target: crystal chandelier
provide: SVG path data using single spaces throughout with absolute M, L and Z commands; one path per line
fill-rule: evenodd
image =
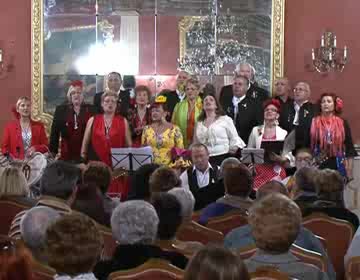
M 312 61 L 314 66 L 317 71 L 321 73 L 333 71 L 338 71 L 342 72 L 348 60 L 348 49 L 346 46 L 342 49 L 337 47 L 337 39 L 335 34 L 330 31 L 326 31 L 321 37 L 321 43 L 320 48 L 312 48 Z

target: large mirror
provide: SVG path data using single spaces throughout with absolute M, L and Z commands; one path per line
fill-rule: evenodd
M 256 81 L 262 87 L 271 91 L 273 79 L 283 75 L 283 54 L 284 0 L 185 0 L 181 1 L 165 0 L 32 0 L 32 118 L 42 120 L 49 130 L 55 107 L 65 101 L 65 96 L 71 80 L 80 79 L 85 83 L 86 102 L 91 103 L 95 93 L 104 89 L 104 75 L 112 71 L 120 72 L 123 77 L 123 86 L 129 88 L 142 84 L 149 86 L 154 94 L 166 88 L 173 89 L 175 85 L 175 77 L 178 69 L 184 69 L 199 77 L 202 84 L 213 83 L 219 92 L 222 86 L 231 83 L 234 70 L 238 63 L 248 62 L 256 69 Z

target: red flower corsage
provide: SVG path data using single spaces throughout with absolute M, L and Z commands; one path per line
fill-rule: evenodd
M 337 97 L 336 100 L 336 108 L 335 108 L 337 112 L 341 112 L 343 108 L 343 100 L 339 97 Z

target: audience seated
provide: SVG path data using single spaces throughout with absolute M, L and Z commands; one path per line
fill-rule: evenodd
M 124 270 L 134 268 L 144 263 L 151 258 L 158 258 L 167 260 L 179 268 L 184 269 L 187 263 L 187 259 L 182 255 L 176 252 L 162 250 L 162 249 L 154 244 L 157 234 L 159 219 L 153 206 L 147 202 L 140 200 L 122 202 L 114 211 L 111 218 L 111 224 L 113 235 L 119 244 L 116 249 L 112 259 L 107 261 L 101 261 L 95 266 L 94 273 L 99 280 L 106 279 L 110 273 L 119 270 Z
M 16 245 L 11 239 L 0 241 L 0 279 L 3 280 L 34 280 L 31 267 L 32 258 L 31 254 L 27 248 L 20 243 Z
M 195 210 L 203 209 L 205 207 L 209 204 L 216 201 L 216 200 L 224 195 L 224 189 L 222 184 L 218 186 L 218 174 L 219 166 L 209 163 L 209 153 L 208 149 L 206 145 L 199 143 L 191 145 L 191 156 L 193 165 L 183 172 L 180 177 L 182 183 L 182 187 L 190 190 L 193 194 L 195 198 Z
M 55 269 L 58 274 L 54 276 L 54 280 L 80 279 L 89 280 L 96 280 L 92 270 L 100 255 L 102 244 L 101 236 L 94 222 L 88 217 L 80 213 L 64 215 L 47 228 L 46 235 L 46 247 L 48 254 L 48 264 Z
M 108 190 L 111 183 L 112 177 L 111 169 L 104 163 L 99 161 L 93 161 L 89 162 L 83 174 L 83 184 L 94 184 L 100 189 L 103 202 L 104 209 L 107 214 L 111 217 L 112 212 L 116 207 L 120 201 L 110 198 L 107 194 Z
M 50 164 L 45 168 L 42 176 L 40 179 L 40 190 L 41 196 L 36 205 L 37 206 L 47 206 L 56 210 L 62 213 L 70 213 L 71 209 L 69 205 L 72 203 L 74 192 L 80 173 L 79 169 L 75 165 L 58 160 Z M 13 238 L 20 238 L 19 224 L 22 216 L 26 213 L 26 211 L 22 211 L 13 219 L 9 233 L 9 236 Z
M 310 206 L 316 201 L 318 200 L 318 196 L 316 192 L 316 186 L 314 178 L 316 178 L 318 171 L 317 169 L 310 167 L 304 167 L 296 171 L 294 175 L 295 182 L 293 187 L 291 191 L 292 199 L 295 201 L 302 211 L 302 212 Z
M 110 226 L 110 215 L 105 212 L 104 202 L 103 195 L 97 186 L 93 183 L 86 184 L 82 184 L 78 186 L 76 191 L 76 195 L 71 205 L 72 209 L 87 215 L 88 216 L 98 223 L 106 226 Z
M 146 164 L 142 166 L 137 170 L 132 178 L 130 191 L 128 195 L 128 200 L 141 200 L 150 201 L 150 192 L 149 179 L 153 172 L 160 167 L 160 165 L 153 163 L 149 164 Z
M 27 187 L 27 181 L 23 173 L 19 167 L 10 165 L 5 167 L 0 177 L 0 199 L 5 200 L 9 200 L 14 201 L 23 205 L 31 207 L 35 205 L 36 201 L 29 197 L 29 191 Z
M 188 256 L 192 256 L 194 252 L 202 246 L 202 244 L 197 242 L 196 243 L 184 241 L 180 241 L 176 239 L 176 234 L 183 220 L 182 205 L 178 199 L 173 195 L 169 193 L 161 193 L 153 198 L 152 203 L 157 213 L 159 218 L 159 222 L 157 234 L 157 240 L 155 244 L 166 250 L 175 250 Z M 183 189 L 177 188 L 175 189 L 185 190 Z
M 318 176 L 316 176 L 315 181 L 317 188 L 318 200 L 308 207 L 303 210 L 303 216 L 305 217 L 313 213 L 319 212 L 327 214 L 328 216 L 348 221 L 353 225 L 356 231 L 359 225 L 359 220 L 357 216 L 349 210 L 345 208 L 343 197 L 344 188 L 344 184 L 343 177 L 337 171 L 329 169 L 318 170 Z
M 177 198 L 181 205 L 181 210 L 182 222 L 180 227 L 184 227 L 191 223 L 193 223 L 192 218 L 195 201 L 195 199 L 193 195 L 190 191 L 183 188 L 175 188 L 167 192 Z M 182 241 L 175 239 L 175 247 L 185 251 L 190 251 L 191 254 L 196 251 L 203 247 L 203 244 L 199 242 L 193 241 L 182 242 Z
M 200 250 L 192 259 L 187 267 L 185 271 L 184 280 L 197 280 L 201 279 L 214 280 L 232 280 L 236 279 L 241 280 L 249 280 L 250 278 L 246 267 L 240 257 L 231 252 L 230 250 L 219 247 L 213 245 L 211 246 L 207 246 Z
M 251 205 L 252 201 L 249 197 L 249 195 L 252 189 L 253 178 L 251 173 L 247 167 L 242 164 L 237 164 L 239 165 L 226 168 L 224 174 L 225 196 L 219 199 L 205 208 L 200 216 L 199 223 L 205 225 L 210 218 L 223 215 L 232 210 L 236 209 L 240 213 L 246 214 L 248 209 Z
M 330 279 L 336 279 L 336 277 L 333 266 L 330 259 L 327 254 L 327 253 L 322 244 L 318 239 L 312 232 L 300 225 L 299 232 L 294 243 L 298 246 L 307 250 L 313 251 L 321 254 L 326 260 L 328 269 L 327 273 Z M 250 225 L 245 225 L 233 230 L 226 235 L 224 242 L 224 247 L 234 250 L 242 250 L 250 247 L 255 244 L 255 242 L 251 227 Z M 277 181 L 270 181 L 264 185 L 257 193 L 257 201 L 262 199 L 271 194 L 277 193 L 288 196 L 287 190 L 283 184 Z
M 344 261 L 345 267 L 350 259 L 354 257 L 359 257 L 360 255 L 360 228 L 358 228 L 348 249 L 346 255 L 345 254 Z
M 327 275 L 314 266 L 303 263 L 292 254 L 289 250 L 292 244 L 296 239 L 300 230 L 301 222 L 301 212 L 298 206 L 286 196 L 279 194 L 269 194 L 251 207 L 249 211 L 249 222 L 256 246 L 258 249 L 254 256 L 244 262 L 251 273 L 261 266 L 275 266 L 281 271 L 287 273 L 292 277 L 298 279 L 328 279 Z
M 22 217 L 20 224 L 21 237 L 25 245 L 31 252 L 33 257 L 39 262 L 43 264 L 47 264 L 47 255 L 45 250 L 46 240 L 46 232 L 48 227 L 59 219 L 61 216 L 57 211 L 49 207 L 43 206 L 36 206 L 27 211 Z
M 166 192 L 176 187 L 181 187 L 181 181 L 175 170 L 165 166 L 162 166 L 154 171 L 151 175 L 149 181 L 150 191 L 151 197 L 154 193 L 165 192 Z

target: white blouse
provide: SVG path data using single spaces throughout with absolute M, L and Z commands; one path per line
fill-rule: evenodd
M 195 131 L 195 135 L 198 141 L 203 144 L 207 146 L 211 157 L 224 154 L 229 153 L 230 147 L 235 147 L 242 148 L 246 146 L 242 139 L 240 138 L 234 125 L 233 121 L 230 117 L 226 116 L 221 116 L 217 119 L 208 127 L 205 126 L 203 121 L 197 123 Z

